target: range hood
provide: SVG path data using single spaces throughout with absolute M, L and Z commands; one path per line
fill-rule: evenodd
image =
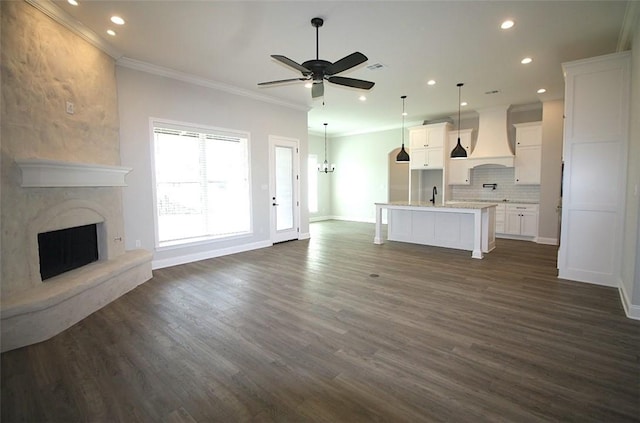
M 508 105 L 482 109 L 478 110 L 479 118 L 479 124 L 477 140 L 472 152 L 468 157 L 471 167 L 482 165 L 498 165 L 508 167 L 513 167 L 515 157 L 511 149 L 508 138 L 507 115 Z

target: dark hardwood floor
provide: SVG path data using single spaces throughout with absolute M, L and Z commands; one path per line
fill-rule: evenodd
M 640 322 L 625 318 L 616 289 L 556 279 L 556 247 L 499 239 L 497 249 L 482 260 L 471 259 L 469 252 L 398 243 L 373 244 L 373 224 L 331 221 L 311 224 L 312 239 L 155 271 L 154 278 L 49 341 L 1 354 L 1 422 L 25 421 L 86 422 L 235 422 L 239 421 L 406 422 L 435 421 L 464 422 L 500 421 L 517 422 L 556 421 L 595 422 L 640 421 Z

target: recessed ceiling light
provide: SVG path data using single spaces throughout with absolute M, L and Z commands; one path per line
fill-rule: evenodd
M 436 81 L 432 79 L 428 81 L 427 84 L 431 86 L 432 86 L 436 84 Z
M 312 88 L 313 83 L 309 81 L 310 82 L 306 82 L 304 85 L 305 88 Z
M 74 6 L 78 6 L 78 2 L 75 0 L 67 0 L 69 4 L 73 5 Z
M 116 32 L 114 30 L 110 29 L 109 29 L 106 31 L 108 35 L 113 36 L 117 35 L 116 34 Z
M 541 94 L 546 92 L 546 89 L 542 88 L 541 88 L 536 91 L 538 92 L 536 93 Z
M 110 18 L 111 22 L 118 25 L 124 25 L 125 23 L 124 19 L 118 16 L 115 16 L 115 15 Z
M 507 20 L 503 21 L 500 27 L 502 28 L 500 29 L 509 29 L 513 27 L 514 25 L 514 21 L 512 20 Z
M 460 105 L 462 106 L 466 106 L 469 104 L 466 102 L 461 102 Z
M 359 98 L 359 100 L 364 102 L 365 101 L 367 100 L 367 97 L 363 95 L 362 94 Z
M 529 64 L 533 61 L 532 58 L 528 57 L 526 57 L 521 60 L 522 65 L 523 64 Z
M 402 115 L 402 116 L 406 116 L 409 114 L 407 112 L 403 112 Z

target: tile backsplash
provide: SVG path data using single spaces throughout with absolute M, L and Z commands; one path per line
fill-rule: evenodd
M 540 185 L 515 185 L 515 168 L 481 166 L 471 169 L 470 173 L 471 179 L 471 185 L 451 185 L 451 196 L 450 200 L 480 200 L 501 201 L 505 199 L 510 201 L 535 202 L 539 202 L 540 196 Z M 497 184 L 496 189 L 488 188 L 483 188 L 483 184 Z

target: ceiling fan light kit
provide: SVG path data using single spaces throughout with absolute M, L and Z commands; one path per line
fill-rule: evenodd
M 302 77 L 271 81 L 258 83 L 259 86 L 266 86 L 297 81 L 301 81 L 312 82 L 312 99 L 324 96 L 324 81 L 353 88 L 369 90 L 376 84 L 373 82 L 334 75 L 346 71 L 367 61 L 368 59 L 365 55 L 359 52 L 355 52 L 341 59 L 334 63 L 319 58 L 319 28 L 323 26 L 324 20 L 318 17 L 314 17 L 311 21 L 312 26 L 316 28 L 316 58 L 304 62 L 300 64 L 282 55 L 271 55 L 272 58 L 301 73 Z

